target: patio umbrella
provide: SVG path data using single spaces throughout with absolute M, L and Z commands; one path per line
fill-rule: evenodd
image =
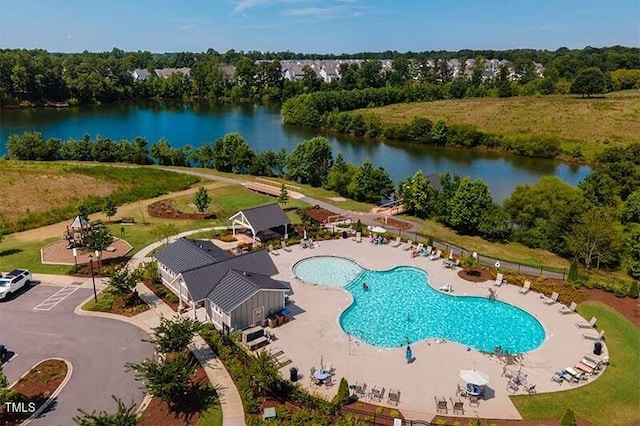
M 320 371 L 323 371 L 324 369 L 324 362 L 323 355 L 321 355 L 320 358 Z
M 304 229 L 304 233 L 303 238 L 305 241 L 307 238 L 307 233 L 306 229 Z
M 474 370 L 460 370 L 460 377 L 467 383 L 476 385 L 481 386 L 489 384 L 489 376 L 485 373 L 480 371 Z
M 377 226 L 373 226 L 370 228 L 371 232 L 378 234 L 386 233 L 387 231 L 385 228 Z

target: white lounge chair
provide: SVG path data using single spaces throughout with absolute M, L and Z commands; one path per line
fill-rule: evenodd
M 399 237 L 396 237 L 395 241 L 392 245 L 391 243 L 391 247 L 399 247 L 401 244 L 401 237 L 397 236 Z
M 592 333 L 583 333 L 583 338 L 590 340 L 600 341 L 603 339 L 605 332 L 604 330 L 601 330 L 600 333 L 596 334 Z
M 566 306 L 562 306 L 559 310 L 558 312 L 562 314 L 570 314 L 575 313 L 576 307 L 577 309 L 577 304 L 574 302 L 572 302 L 568 308 Z
M 418 255 L 422 253 L 421 252 L 424 246 L 422 243 L 419 243 L 415 249 L 415 251 Z
M 433 249 L 431 245 L 428 245 L 422 252 L 421 254 L 424 256 L 430 256 L 432 253 Z
M 502 285 L 504 277 L 503 273 L 497 273 L 497 276 L 494 282 L 494 285 L 499 287 Z
M 440 287 L 439 286 L 439 290 L 445 292 L 453 292 L 453 288 L 451 283 L 448 283 L 444 285 Z
M 589 322 L 584 321 L 580 321 L 576 322 L 576 327 L 588 329 L 595 328 L 596 322 L 597 321 L 596 317 L 592 317 Z
M 547 305 L 552 305 L 556 303 L 559 296 L 560 295 L 556 292 L 553 292 L 551 296 L 543 301 Z
M 403 248 L 404 251 L 408 251 L 412 248 L 413 242 L 412 240 L 408 240 L 406 245 Z
M 523 286 L 521 290 L 520 291 L 521 294 L 526 294 L 530 291 L 531 283 L 532 282 L 528 281 L 529 280 L 525 281 Z
M 441 250 L 436 250 L 438 251 L 430 256 L 429 255 L 429 259 L 433 261 L 433 260 L 437 260 L 441 258 L 442 252 Z
M 275 251 L 273 246 L 274 245 L 270 244 L 268 246 L 268 252 L 276 256 L 280 254 L 279 253 Z
M 293 251 L 291 249 L 287 247 L 286 242 L 284 239 L 281 243 L 281 247 L 284 251 L 289 252 Z

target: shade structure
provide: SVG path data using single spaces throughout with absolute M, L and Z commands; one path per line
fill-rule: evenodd
M 489 382 L 489 376 L 485 373 L 480 371 L 474 370 L 460 370 L 460 378 L 464 380 L 465 382 L 476 385 L 481 386 L 487 385 Z
M 387 231 L 385 228 L 377 226 L 373 226 L 369 228 L 371 232 L 379 234 L 384 233 L 388 232 Z

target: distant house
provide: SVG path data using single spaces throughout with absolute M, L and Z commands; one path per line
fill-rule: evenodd
M 199 304 L 204 304 L 207 319 L 221 330 L 228 331 L 239 330 L 247 327 L 261 324 L 267 316 L 281 311 L 285 306 L 285 297 L 291 291 L 288 283 L 272 279 L 278 272 L 267 250 L 260 250 L 237 256 L 233 256 L 208 241 L 193 240 L 181 238 L 155 254 L 162 283 L 178 295 L 180 302 L 187 301 L 194 307 Z
M 181 74 L 185 77 L 190 77 L 190 68 L 186 67 L 181 67 L 183 68 L 171 68 L 155 69 L 154 71 L 159 78 L 167 79 L 172 75 L 176 73 L 180 73 Z
M 134 80 L 138 81 L 142 81 L 146 80 L 151 77 L 151 75 L 147 69 L 134 69 L 131 73 L 132 76 Z
M 280 206 L 276 203 L 240 211 L 229 218 L 232 223 L 233 231 L 234 236 L 236 232 L 236 227 L 238 227 L 250 230 L 254 239 L 262 241 L 269 238 L 279 236 L 288 236 L 290 221 Z

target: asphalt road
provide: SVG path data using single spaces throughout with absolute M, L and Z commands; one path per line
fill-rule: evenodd
M 38 284 L 8 301 L 0 302 L 0 343 L 4 344 L 10 352 L 15 352 L 15 356 L 2 367 L 11 383 L 40 361 L 49 357 L 65 358 L 73 364 L 73 374 L 51 409 L 31 424 L 49 426 L 58 425 L 65 426 L 73 424 L 72 418 L 78 414 L 78 407 L 88 412 L 95 410 L 115 411 L 115 403 L 111 398 L 111 394 L 120 397 L 126 404 L 134 400 L 138 405 L 142 400 L 143 395 L 132 373 L 125 372 L 125 362 L 138 362 L 153 355 L 153 346 L 140 340 L 148 337 L 143 331 L 132 325 L 116 320 L 74 315 L 73 309 L 92 294 L 92 290 L 81 287 L 47 311 L 33 309 L 62 288 Z

